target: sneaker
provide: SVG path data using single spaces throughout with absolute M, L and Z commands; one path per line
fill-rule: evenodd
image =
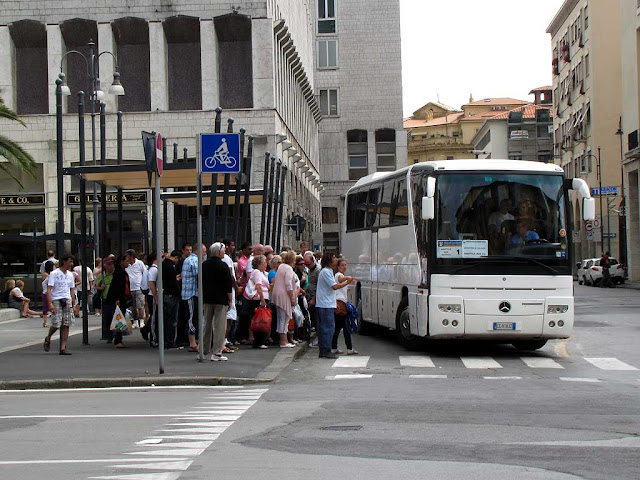
M 336 354 L 341 355 L 339 354 L 344 354 L 344 351 L 336 349 L 332 349 L 331 352 L 332 354 Z
M 280 345 L 280 348 L 293 348 L 296 346 L 292 344 L 286 344 L 284 345 Z
M 359 352 L 354 349 L 349 349 L 351 350 L 347 350 L 347 355 L 358 355 Z
M 263 344 L 264 345 L 261 345 L 257 348 L 262 349 L 268 349 L 268 346 Z
M 312 342 L 311 344 L 310 342 L 308 346 L 311 348 L 316 348 L 318 347 L 318 343 L 316 342 Z
M 290 343 L 288 344 L 292 347 L 290 348 L 294 348 L 298 346 L 297 343 Z
M 210 360 L 213 361 L 227 361 L 228 359 L 227 357 L 222 355 L 212 354 Z

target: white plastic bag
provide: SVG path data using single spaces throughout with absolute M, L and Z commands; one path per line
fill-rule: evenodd
M 130 335 L 132 332 L 132 325 L 131 320 L 124 315 L 123 314 L 119 306 L 116 306 L 114 314 L 110 326 L 110 330 L 120 332 L 124 335 Z
M 293 308 L 293 314 L 296 328 L 300 328 L 303 325 L 304 321 L 304 316 L 298 303 Z

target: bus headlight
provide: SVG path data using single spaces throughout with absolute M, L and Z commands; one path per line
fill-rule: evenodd
M 555 322 L 553 321 L 549 321 L 549 327 L 553 327 L 551 328 L 555 327 Z
M 549 314 L 559 314 L 566 313 L 568 310 L 568 305 L 548 305 L 547 312 Z
M 438 307 L 441 312 L 452 313 L 461 313 L 461 305 L 459 304 L 439 304 Z
M 559 327 L 563 327 L 564 326 L 564 322 L 563 320 L 559 320 L 557 323 L 557 324 Z
M 458 326 L 458 322 L 457 320 L 453 320 L 451 323 L 451 324 L 453 327 L 457 327 Z
M 443 319 L 442 321 L 442 325 L 444 326 L 448 326 L 449 322 L 447 319 Z

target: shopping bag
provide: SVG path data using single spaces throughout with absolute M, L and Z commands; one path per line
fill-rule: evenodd
M 125 335 L 131 334 L 132 328 L 132 324 L 130 320 L 125 317 L 121 310 L 119 306 L 116 306 L 114 314 L 110 326 L 110 330 L 120 332 Z
M 257 333 L 271 333 L 272 314 L 270 309 L 266 307 L 259 307 L 255 309 L 255 312 L 251 320 L 250 328 L 252 332 Z
M 357 309 L 351 302 L 347 302 L 346 305 L 347 310 L 347 314 L 345 318 L 345 329 L 350 333 L 356 333 L 358 330 L 358 321 L 359 313 Z
M 297 303 L 293 308 L 293 314 L 295 322 L 295 328 L 299 328 L 303 325 L 304 321 L 304 316 L 300 307 Z

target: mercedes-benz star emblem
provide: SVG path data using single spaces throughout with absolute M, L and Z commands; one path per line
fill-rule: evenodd
M 504 301 L 499 304 L 499 311 L 503 313 L 508 313 L 511 309 L 511 305 L 509 302 L 505 301 Z

